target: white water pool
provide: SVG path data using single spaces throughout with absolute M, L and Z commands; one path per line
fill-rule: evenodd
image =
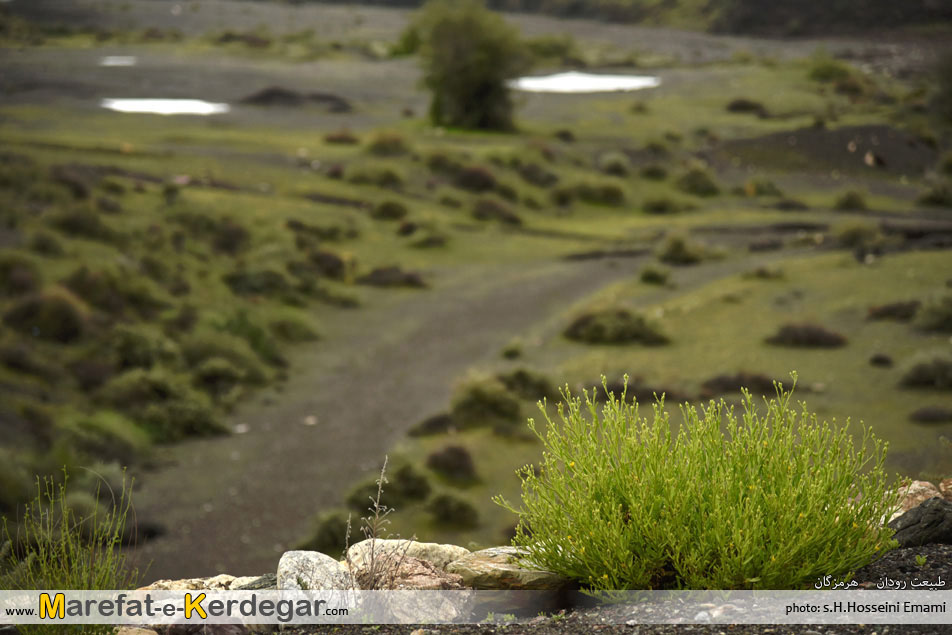
M 552 93 L 585 93 L 631 91 L 657 87 L 661 83 L 659 78 L 653 76 L 596 74 L 571 71 L 544 76 L 530 77 L 523 77 L 512 81 L 508 84 L 514 89 L 529 92 Z
M 199 115 L 209 115 L 226 113 L 230 111 L 230 105 L 223 103 L 213 103 L 202 100 L 190 99 L 139 99 L 105 98 L 100 102 L 103 108 L 126 113 L 146 113 L 166 115 L 188 114 Z
M 120 56 L 105 56 L 99 59 L 99 66 L 105 66 L 109 67 L 118 66 L 135 66 L 137 63 L 137 58 L 134 56 Z

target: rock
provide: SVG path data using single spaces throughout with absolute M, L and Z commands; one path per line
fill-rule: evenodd
M 952 478 L 946 478 L 939 483 L 938 488 L 943 497 L 947 500 L 952 501 Z
M 568 579 L 549 571 L 532 569 L 520 563 L 520 558 L 526 554 L 525 550 L 512 547 L 496 547 L 471 553 L 449 564 L 446 568 L 447 572 L 459 574 L 462 578 L 465 586 L 483 590 L 558 590 L 566 587 L 571 583 Z
M 147 628 L 132 626 L 123 626 L 116 631 L 115 635 L 158 635 L 157 631 Z
M 375 571 L 371 571 L 369 561 L 365 562 L 363 567 L 354 571 L 360 589 L 372 590 L 463 590 L 462 579 L 460 575 L 448 573 L 421 559 L 406 556 L 398 552 L 394 553 L 381 554 L 374 562 Z
M 324 554 L 313 551 L 288 551 L 283 554 L 278 564 L 277 577 L 277 589 L 282 590 L 318 590 L 351 589 L 356 588 L 356 582 L 353 576 L 343 564 Z
M 233 624 L 175 624 L 168 627 L 163 635 L 249 635 L 253 632 L 243 625 Z
M 232 583 L 230 590 L 277 590 L 277 579 L 276 574 L 269 573 L 261 576 L 253 576 L 236 578 Z
M 931 483 L 927 481 L 913 481 L 909 484 L 901 487 L 900 490 L 902 497 L 899 508 L 891 515 L 890 522 L 896 519 L 906 512 L 918 506 L 929 499 L 942 496 L 939 490 Z
M 952 544 L 952 502 L 937 496 L 928 500 L 890 522 L 888 526 L 896 531 L 893 538 L 899 542 L 900 547 L 917 547 L 929 544 Z
M 391 554 L 403 555 L 424 561 L 441 570 L 445 570 L 447 565 L 471 553 L 468 549 L 454 545 L 401 540 L 368 539 L 354 544 L 348 549 L 346 559 L 352 568 L 363 568 L 369 559 L 372 544 L 376 557 Z
M 236 579 L 235 577 L 227 574 L 221 574 L 213 577 L 172 580 L 159 580 L 147 586 L 139 588 L 138 590 L 171 591 L 200 590 L 230 590 L 232 585 Z

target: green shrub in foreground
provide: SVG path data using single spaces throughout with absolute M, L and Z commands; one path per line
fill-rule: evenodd
M 883 520 L 898 503 L 897 494 L 889 494 L 884 470 L 885 445 L 866 430 L 857 451 L 845 427 L 834 431 L 803 406 L 798 410 L 791 405 L 791 392 L 781 393 L 767 404 L 766 412 L 758 412 L 748 392 L 740 418 L 724 402 L 712 403 L 700 413 L 687 404 L 682 410 L 686 424 L 673 436 L 662 402 L 655 405 L 653 423 L 640 416 L 637 405 L 611 395 L 600 414 L 587 391 L 583 400 L 566 392 L 555 423 L 542 408 L 547 425 L 541 431 L 530 418 L 529 426 L 545 445 L 539 475 L 530 466 L 522 470 L 522 503 L 518 510 L 499 496 L 495 502 L 519 514 L 520 520 L 513 544 L 527 548 L 529 562 L 569 577 L 595 589 L 691 588 L 696 589 L 797 589 L 824 575 L 842 575 L 853 571 L 895 545 Z
M 123 481 L 121 491 L 97 492 L 96 498 L 104 504 L 111 493 L 114 499 L 111 505 L 94 505 L 92 514 L 82 516 L 69 504 L 66 483 L 56 484 L 50 479 L 42 483 L 38 481 L 36 495 L 21 518 L 16 531 L 12 533 L 6 523 L 0 537 L 0 589 L 32 589 L 97 590 L 132 589 L 137 586 L 140 571 L 128 567 L 124 556 L 118 549 L 125 534 L 127 516 L 131 509 L 131 487 Z M 116 627 L 105 625 L 76 626 L 68 630 L 63 627 L 19 625 L 18 629 L 23 634 L 56 632 L 113 633 Z

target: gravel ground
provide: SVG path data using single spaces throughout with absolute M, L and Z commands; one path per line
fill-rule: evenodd
M 351 625 L 286 627 L 282 632 L 286 635 L 308 635 L 318 633 L 351 634 L 407 634 L 423 629 L 418 635 L 436 635 L 437 633 L 531 635 L 592 632 L 607 635 L 622 633 L 629 635 L 656 635 L 672 633 L 688 633 L 700 635 L 769 635 L 885 634 L 952 635 L 952 615 L 946 624 L 930 625 L 895 624 L 891 625 L 668 625 L 625 624 L 631 619 L 627 609 L 615 605 L 596 608 L 571 611 L 559 616 L 538 619 L 535 623 L 510 625 L 374 626 Z M 922 547 L 899 549 L 889 552 L 881 559 L 859 570 L 853 578 L 861 589 L 864 584 L 874 589 L 877 582 L 885 577 L 895 580 L 911 580 L 915 577 L 932 581 L 942 580 L 946 582 L 945 590 L 952 590 L 952 545 L 933 544 Z M 916 563 L 916 556 L 926 556 L 926 562 L 922 567 Z

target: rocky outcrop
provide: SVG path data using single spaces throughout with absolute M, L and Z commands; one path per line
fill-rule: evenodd
M 902 497 L 899 508 L 894 512 L 890 518 L 890 522 L 897 519 L 904 514 L 928 500 L 935 497 L 942 497 L 942 495 L 937 487 L 928 481 L 919 481 L 917 480 L 901 487 L 900 492 Z
M 571 581 L 553 572 L 534 569 L 524 562 L 526 551 L 515 547 L 496 547 L 471 553 L 447 566 L 447 571 L 461 576 L 465 586 L 484 590 L 558 590 L 568 587 Z
M 259 579 L 259 576 L 243 577 L 237 577 L 226 574 L 222 574 L 212 577 L 175 580 L 160 580 L 137 590 L 168 591 L 205 590 L 236 590 Z
M 356 581 L 353 575 L 344 564 L 322 553 L 311 551 L 288 551 L 283 554 L 278 564 L 277 577 L 277 589 L 282 590 L 320 590 L 353 589 L 357 588 Z
M 889 523 L 889 527 L 895 529 L 894 539 L 899 542 L 900 547 L 917 547 L 929 544 L 952 544 L 952 502 L 939 497 L 935 497 L 928 500 L 897 518 Z
M 426 561 L 396 553 L 382 554 L 375 559 L 371 568 L 369 559 L 363 567 L 353 572 L 360 589 L 393 590 L 464 590 L 461 576 L 447 572 Z
M 372 549 L 375 556 L 394 554 L 400 554 L 425 561 L 439 569 L 445 570 L 448 564 L 469 554 L 470 550 L 454 545 L 403 540 L 368 539 L 352 545 L 347 551 L 346 560 L 351 568 L 362 568 L 369 560 Z

